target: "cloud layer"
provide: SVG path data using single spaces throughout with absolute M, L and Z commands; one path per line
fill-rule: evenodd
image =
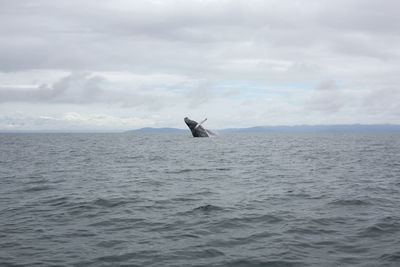
M 339 1 L 213 1 L 209 0 L 125 1 L 24 1 L 0 1 L 0 116 L 0 128 L 6 128 L 5 116 L 11 118 L 16 111 L 26 114 L 33 114 L 32 109 L 40 109 L 42 113 L 34 117 L 54 115 L 60 119 L 67 113 L 79 111 L 82 117 L 103 114 L 116 118 L 139 117 L 155 126 L 180 126 L 175 117 L 183 118 L 187 115 L 198 117 L 209 117 L 209 122 L 214 121 L 217 127 L 279 124 L 352 123 L 399 123 L 400 103 L 399 85 L 400 59 L 400 18 L 398 14 L 400 2 L 394 0 L 378 1 L 361 0 Z M 58 127 L 49 123 L 45 127 Z M 126 128 L 136 127 L 127 123 Z

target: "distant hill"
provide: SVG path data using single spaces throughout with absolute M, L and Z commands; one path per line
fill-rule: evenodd
M 259 126 L 247 128 L 239 128 L 223 129 L 218 132 L 400 132 L 400 125 L 386 124 L 373 124 L 369 125 L 353 124 L 347 125 L 307 125 L 285 126 Z
M 121 133 L 125 132 L 122 130 L 68 130 L 70 129 L 62 130 L 48 130 L 50 129 L 42 130 L 1 130 L 0 128 L 0 133 Z
M 245 128 L 233 128 L 216 130 L 214 131 L 222 133 L 257 132 L 283 132 L 281 133 L 290 132 L 298 133 L 317 132 L 400 132 L 400 125 L 388 124 L 373 124 L 369 125 L 355 124 L 345 124 L 343 125 L 307 125 L 285 126 L 260 126 Z M 127 132 L 152 133 L 171 133 L 188 132 L 189 130 L 180 129 L 176 128 L 153 128 L 148 127 L 139 129 L 127 131 Z
M 171 128 L 156 128 L 147 127 L 139 129 L 135 130 L 130 130 L 125 132 L 131 133 L 135 133 L 133 132 L 140 133 L 173 133 L 184 132 L 188 132 L 189 130 L 190 129 L 184 130 L 185 129 Z

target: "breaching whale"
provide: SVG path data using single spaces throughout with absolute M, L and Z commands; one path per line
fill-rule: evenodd
M 205 129 L 201 124 L 205 122 L 207 119 L 204 120 L 200 123 L 195 122 L 197 121 L 191 120 L 187 117 L 185 117 L 184 120 L 187 125 L 191 131 L 194 138 L 195 137 L 205 137 L 214 136 L 215 134 L 209 130 Z

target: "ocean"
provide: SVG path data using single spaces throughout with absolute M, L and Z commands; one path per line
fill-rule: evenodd
M 224 134 L 214 138 L 192 138 L 189 133 L 108 133 L 104 134 L 74 133 L 0 134 L 0 266 L 400 266 L 400 133 L 246 133 Z

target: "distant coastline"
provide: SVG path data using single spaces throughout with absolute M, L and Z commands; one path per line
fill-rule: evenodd
M 153 133 L 151 132 L 160 133 L 174 133 L 183 132 L 187 132 L 190 130 L 175 128 L 158 128 L 144 127 L 146 128 L 142 128 L 134 130 L 129 130 L 125 132 L 131 133 L 133 132 L 140 133 L 140 132 L 147 133 Z
M 284 126 L 260 126 L 245 128 L 236 128 L 224 129 L 219 132 L 305 132 L 303 133 L 310 132 L 400 132 L 400 125 L 390 124 L 338 124 L 336 125 L 306 125 Z
M 214 131 L 221 133 L 313 133 L 324 132 L 341 133 L 339 132 L 348 133 L 353 132 L 358 133 L 377 132 L 400 132 L 400 125 L 394 124 L 338 124 L 336 125 L 306 125 L 284 126 L 259 126 L 243 128 L 214 129 Z M 184 133 L 189 132 L 189 129 L 171 128 L 158 128 L 147 127 L 133 130 L 0 130 L 0 133 Z
M 400 125 L 392 124 L 369 124 L 371 125 L 363 124 L 343 124 L 339 125 L 306 125 L 284 126 L 259 126 L 244 128 L 234 128 L 218 129 L 214 131 L 224 133 L 241 133 L 239 132 L 248 133 L 266 132 L 277 133 L 287 133 L 291 132 L 296 133 L 306 133 L 308 132 L 312 133 L 321 132 L 400 132 Z M 139 129 L 126 131 L 129 132 L 150 132 L 157 132 L 161 133 L 172 132 L 186 132 L 190 131 L 176 128 L 151 128 L 148 127 Z

